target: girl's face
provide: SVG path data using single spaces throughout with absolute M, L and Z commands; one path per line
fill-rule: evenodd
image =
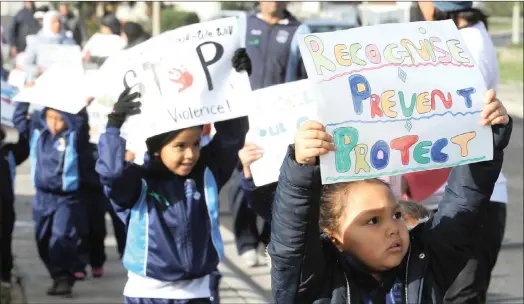
M 407 227 L 402 217 L 401 209 L 390 189 L 384 184 L 377 182 L 356 182 L 341 203 L 347 205 L 338 222 L 339 231 L 330 234 L 336 245 L 344 251 L 351 254 L 359 260 L 378 273 L 398 266 L 401 262 L 409 247 L 409 236 Z
M 202 130 L 200 127 L 193 127 L 191 128 L 185 129 L 180 132 L 166 145 L 160 150 L 160 157 L 163 163 L 171 172 L 181 176 L 187 176 L 192 170 L 200 156 L 200 142 Z

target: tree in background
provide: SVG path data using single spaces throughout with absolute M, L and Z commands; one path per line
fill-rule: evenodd
M 513 8 L 514 4 L 512 1 L 500 1 L 494 2 L 489 1 L 484 2 L 483 0 L 483 5 L 487 8 L 490 16 L 503 17 L 511 17 L 512 15 Z M 520 10 L 520 16 L 524 16 L 524 5 L 521 5 Z
M 173 8 L 166 8 L 161 11 L 161 23 L 160 28 L 162 32 L 175 29 L 179 27 L 200 22 L 198 15 L 194 12 L 190 12 L 177 10 Z
M 249 11 L 256 7 L 257 3 L 258 2 L 250 1 L 235 1 L 237 2 L 230 1 L 226 1 L 228 2 L 221 2 L 221 9 L 224 10 L 232 10 Z

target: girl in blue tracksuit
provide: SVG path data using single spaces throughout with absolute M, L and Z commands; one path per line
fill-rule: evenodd
M 162 134 L 149 138 L 146 142 L 148 150 L 144 165 L 140 166 L 125 161 L 126 143 L 120 136 L 120 128 L 128 115 L 139 113 L 140 102 L 133 102 L 139 93 L 130 94 L 127 88 L 121 95 L 108 119 L 107 129 L 98 142 L 99 156 L 96 166 L 107 195 L 118 213 L 127 219 L 127 240 L 122 264 L 128 271 L 128 280 L 124 291 L 125 303 L 152 303 L 173 304 L 218 303 L 218 264 L 224 255 L 218 220 L 219 207 L 218 202 L 220 189 L 229 178 L 236 164 L 238 150 L 242 147 L 244 134 L 242 126 L 248 122 L 245 117 L 215 123 L 216 133 L 209 144 L 200 149 L 202 126 L 191 127 Z M 235 54 L 232 65 L 238 70 L 250 70 L 250 62 L 244 50 Z
M 25 161 L 29 155 L 29 146 L 27 140 L 20 135 L 17 143 L 4 143 L 6 135 L 3 125 L 0 128 L 0 219 L 0 281 L 2 294 L 7 293 L 11 282 L 11 271 L 13 266 L 12 245 L 12 236 L 15 220 L 15 216 L 14 201 L 15 197 L 14 192 L 14 186 L 16 170 L 16 166 Z
M 336 150 L 331 136 L 326 133 L 323 125 L 315 121 L 305 122 L 295 136 L 295 146 L 291 145 L 281 168 L 272 214 L 272 234 L 268 250 L 272 263 L 271 276 L 273 296 L 276 303 L 383 303 L 390 304 L 441 303 L 452 303 L 453 299 L 446 299 L 448 290 L 454 281 L 462 279 L 459 275 L 471 256 L 471 252 L 477 249 L 480 238 L 477 234 L 482 206 L 488 203 L 502 166 L 503 151 L 510 139 L 512 123 L 505 109 L 489 90 L 480 120 L 483 125 L 492 126 L 494 140 L 493 160 L 465 165 L 453 168 L 443 200 L 439 204 L 438 212 L 429 220 L 409 231 L 402 218 L 402 212 L 390 188 L 381 180 L 373 179 L 322 186 L 318 157 Z
M 82 240 L 85 236 L 87 225 L 85 219 L 85 208 L 80 196 L 79 185 L 82 178 L 82 163 L 86 158 L 85 153 L 89 140 L 87 125 L 87 113 L 84 108 L 79 114 L 74 115 L 49 108 L 45 108 L 40 112 L 35 112 L 28 118 L 28 112 L 29 104 L 20 102 L 17 106 L 13 117 L 13 121 L 20 135 L 28 139 L 30 148 L 31 178 L 36 191 L 33 206 L 33 217 L 35 224 L 36 239 L 39 255 L 46 266 L 54 283 L 46 292 L 50 295 L 69 295 L 75 281 L 74 272 L 81 265 L 85 265 L 85 261 L 81 259 L 78 251 Z

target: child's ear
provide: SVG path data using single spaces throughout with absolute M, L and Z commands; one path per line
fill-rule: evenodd
M 327 230 L 325 230 L 325 232 L 329 237 L 332 242 L 337 248 L 340 252 L 343 252 L 341 244 L 342 245 L 338 238 L 334 236 L 334 234 Z

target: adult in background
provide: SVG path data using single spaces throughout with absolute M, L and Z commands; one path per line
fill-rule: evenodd
M 125 47 L 125 41 L 122 39 L 118 39 L 120 38 L 122 26 L 120 21 L 118 20 L 114 14 L 108 14 L 102 18 L 99 33 L 105 35 L 113 35 L 118 37 L 114 40 L 111 40 L 117 45 L 105 45 L 106 48 L 119 50 Z M 96 53 L 94 49 L 94 43 L 97 47 L 101 47 L 94 42 L 93 41 L 93 36 L 85 45 L 83 49 L 83 59 L 85 63 L 95 64 L 99 67 L 104 63 L 107 57 L 95 56 L 91 53 Z
M 296 35 L 310 32 L 309 28 L 298 21 L 286 8 L 286 2 L 260 2 L 255 12 L 247 17 L 246 32 L 246 50 L 252 62 L 252 73 L 250 77 L 251 88 L 254 90 L 301 79 L 308 78 L 301 59 Z M 241 188 L 239 175 L 242 166 L 240 164 L 231 177 L 229 194 L 230 208 L 233 218 L 233 227 L 238 252 L 246 264 L 251 267 L 259 264 L 260 259 L 257 250 L 260 243 L 267 245 L 269 241 L 270 225 L 265 220 L 261 234 L 257 227 L 257 215 L 249 206 L 244 193 Z
M 126 49 L 130 48 L 139 44 L 147 40 L 151 37 L 143 28 L 140 24 L 133 22 L 126 22 L 122 27 L 121 37 L 127 42 Z
M 61 44 L 74 45 L 75 43 L 73 39 L 67 36 L 63 27 L 62 26 L 59 18 L 60 16 L 57 11 L 49 11 L 44 15 L 42 28 L 35 37 L 34 43 L 29 44 L 25 56 L 23 66 L 27 76 L 27 82 L 31 83 L 43 72 L 38 65 L 38 49 L 41 44 Z
M 66 30 L 71 32 L 75 41 L 80 47 L 84 44 L 87 39 L 87 32 L 85 28 L 81 24 L 80 16 L 75 16 L 73 12 L 71 12 L 68 4 L 63 2 L 64 3 L 60 3 L 59 8 L 60 18 L 63 25 Z
M 485 303 L 492 271 L 496 263 L 503 239 L 506 220 L 506 206 L 508 202 L 508 195 L 506 177 L 501 173 L 495 185 L 491 199 L 491 203 L 482 205 L 479 233 L 478 248 L 473 254 L 474 255 L 450 289 L 447 294 L 446 303 Z M 495 49 L 487 30 L 487 17 L 482 10 L 474 7 L 472 1 L 461 1 L 459 2 L 419 2 L 419 6 L 426 20 L 430 21 L 437 20 L 453 20 L 462 35 L 462 38 L 483 76 L 485 84 L 488 89 L 497 89 L 499 82 L 499 69 Z M 433 193 L 424 203 L 429 204 L 439 200 L 444 195 L 446 183 Z M 419 183 L 430 182 L 436 178 L 433 176 L 425 176 L 424 179 L 415 181 Z M 417 173 L 406 175 L 409 183 L 409 175 L 417 177 Z M 415 190 L 410 184 L 410 190 Z
M 18 53 L 24 52 L 27 46 L 26 41 L 26 36 L 30 35 L 35 34 L 40 30 L 40 25 L 34 17 L 35 9 L 35 3 L 30 1 L 25 1 L 24 6 L 15 16 L 13 20 L 10 28 L 8 37 L 10 46 L 10 51 L 11 57 L 15 58 Z

